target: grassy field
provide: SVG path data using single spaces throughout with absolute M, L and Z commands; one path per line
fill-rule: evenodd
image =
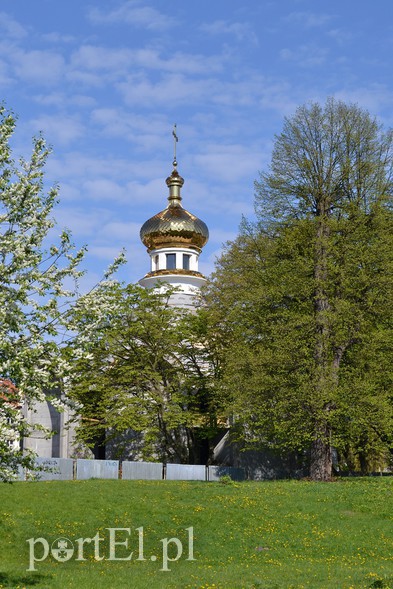
M 287 589 L 291 588 L 334 589 L 393 588 L 393 478 L 341 479 L 334 483 L 318 484 L 305 481 L 291 481 L 232 484 L 160 481 L 122 481 L 25 482 L 0 485 L 0 587 L 50 589 L 170 589 Z M 57 548 L 69 548 L 71 552 L 58 552 Z M 132 560 L 113 560 L 128 557 L 132 550 Z M 110 534 L 117 544 L 110 547 Z

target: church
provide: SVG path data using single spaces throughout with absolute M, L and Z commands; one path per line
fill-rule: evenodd
M 140 237 L 150 258 L 150 270 L 138 282 L 143 288 L 161 291 L 171 287 L 175 290 L 168 301 L 171 306 L 185 309 L 192 312 L 198 302 L 198 294 L 206 279 L 199 271 L 199 257 L 209 238 L 208 227 L 203 221 L 183 207 L 181 191 L 184 181 L 177 170 L 176 147 L 177 140 L 176 125 L 173 134 L 175 142 L 173 169 L 166 181 L 169 191 L 166 208 L 154 215 L 143 224 L 140 231 Z M 23 440 L 23 446 L 34 451 L 39 456 L 45 458 L 71 458 L 78 457 L 78 450 L 74 445 L 75 437 L 74 426 L 68 424 L 71 416 L 67 411 L 60 413 L 48 402 L 35 404 L 34 409 L 24 408 L 25 416 L 33 429 L 32 436 Z M 43 426 L 54 434 L 49 438 L 38 428 L 33 426 Z M 106 457 L 104 447 L 100 453 L 100 457 Z M 92 455 L 86 448 L 85 453 Z
M 199 258 L 209 238 L 208 226 L 203 221 L 183 207 L 181 191 L 184 181 L 178 171 L 178 164 L 176 158 L 176 134 L 174 130 L 175 150 L 172 172 L 166 180 L 169 191 L 166 207 L 142 224 L 140 237 L 150 259 L 150 270 L 138 281 L 142 287 L 163 292 L 170 286 L 175 289 L 168 300 L 172 307 L 185 309 L 192 313 L 199 301 L 200 288 L 206 283 L 206 278 L 199 270 Z M 72 416 L 67 411 L 60 413 L 48 402 L 35 405 L 35 410 L 25 409 L 26 418 L 33 428 L 32 436 L 23 440 L 23 446 L 32 450 L 41 458 L 112 458 L 110 446 L 100 446 L 98 453 L 77 445 L 75 441 L 75 426 L 69 423 Z M 290 456 L 278 457 L 268 452 L 248 451 L 244 452 L 230 439 L 230 428 L 224 425 L 213 444 L 212 459 L 214 464 L 241 467 L 245 469 L 248 478 L 272 478 L 297 475 L 297 465 Z M 40 425 L 53 432 L 53 436 L 48 439 L 36 425 Z

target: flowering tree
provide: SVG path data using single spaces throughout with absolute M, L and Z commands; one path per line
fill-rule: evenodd
M 45 391 L 51 390 L 69 371 L 70 367 L 65 357 L 59 353 L 59 345 L 67 329 L 68 313 L 76 292 L 76 288 L 66 288 L 64 283 L 75 285 L 81 274 L 79 266 L 84 254 L 84 249 L 76 251 L 71 241 L 69 232 L 63 230 L 56 246 L 48 242 L 48 234 L 55 224 L 52 216 L 52 210 L 57 201 L 58 189 L 54 187 L 45 193 L 43 183 L 43 171 L 49 150 L 42 136 L 34 138 L 30 160 L 21 159 L 16 164 L 12 157 L 10 142 L 16 123 L 14 115 L 1 106 L 0 111 L 0 349 L 0 462 L 0 480 L 9 480 L 17 471 L 19 466 L 33 466 L 33 456 L 22 452 L 17 441 L 28 433 L 29 427 L 19 410 L 22 403 L 31 408 L 35 402 L 46 400 Z
M 79 403 L 77 438 L 97 451 L 108 443 L 113 457 L 142 458 L 146 460 L 158 459 L 168 462 L 194 463 L 207 458 L 209 442 L 217 432 L 217 404 L 212 390 L 218 371 L 214 361 L 216 356 L 207 331 L 203 310 L 196 314 L 168 305 L 173 289 L 160 293 L 131 284 L 125 287 L 113 284 L 111 288 L 98 288 L 93 297 L 89 294 L 81 298 L 75 306 L 72 316 L 73 326 L 76 336 L 69 349 L 74 369 L 68 381 L 69 395 Z M 105 303 L 97 303 L 97 294 Z M 76 350 L 80 358 L 74 356 Z

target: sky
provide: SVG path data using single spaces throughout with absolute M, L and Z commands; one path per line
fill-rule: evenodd
M 13 142 L 14 156 L 28 156 L 32 137 L 41 132 L 53 149 L 45 170 L 46 185 L 60 185 L 59 202 L 54 212 L 59 235 L 63 227 L 70 229 L 76 246 L 87 245 L 88 251 L 84 264 L 86 289 L 96 282 L 121 249 L 125 248 L 128 262 L 119 273 L 119 279 L 134 283 L 149 271 L 149 257 L 138 236 L 143 222 L 166 207 L 168 191 L 165 181 L 172 171 L 173 147 L 172 128 L 176 122 L 178 170 L 185 180 L 182 192 L 184 206 L 207 223 L 211 236 L 200 257 L 200 271 L 209 276 L 224 243 L 236 237 L 242 216 L 253 219 L 254 182 L 268 166 L 275 137 L 281 131 L 285 117 L 290 117 L 298 106 L 313 100 L 322 103 L 330 96 L 365 107 L 387 127 L 393 124 L 393 83 L 391 63 L 393 52 L 393 4 L 391 0 L 318 0 L 66 0 L 0 0 L 0 100 L 19 117 Z

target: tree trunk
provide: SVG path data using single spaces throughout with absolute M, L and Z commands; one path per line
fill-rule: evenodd
M 332 474 L 332 454 L 330 442 L 330 432 L 328 427 L 325 425 L 317 429 L 315 440 L 314 438 L 311 447 L 310 474 L 310 478 L 314 481 L 330 481 Z
M 315 322 L 315 387 L 320 400 L 329 399 L 331 384 L 331 373 L 332 367 L 329 360 L 331 340 L 331 335 L 328 315 L 331 309 L 327 292 L 328 278 L 328 243 L 330 235 L 329 226 L 326 212 L 327 208 L 323 196 L 320 195 L 315 248 L 314 269 L 315 289 L 314 300 Z M 316 425 L 311 451 L 310 476 L 312 480 L 325 481 L 331 479 L 332 469 L 332 454 L 330 444 L 330 430 L 327 421 Z M 325 401 L 324 410 L 327 419 L 331 407 L 330 402 Z

